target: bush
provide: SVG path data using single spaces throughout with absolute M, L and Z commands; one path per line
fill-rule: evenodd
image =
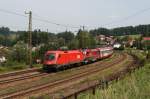
M 4 71 L 6 69 L 4 67 L 0 66 L 0 72 Z
M 150 59 L 150 50 L 149 50 L 147 55 L 147 59 Z
M 25 67 L 26 66 L 22 66 L 16 65 L 18 66 L 13 66 L 12 69 L 17 70 L 24 69 Z

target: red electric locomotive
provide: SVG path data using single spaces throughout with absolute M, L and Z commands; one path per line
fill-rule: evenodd
M 48 51 L 46 52 L 44 61 L 43 68 L 46 70 L 58 70 L 58 68 L 71 66 L 73 64 L 87 63 L 96 61 L 100 59 L 106 58 L 112 55 L 113 53 L 113 48 L 111 47 L 102 47 L 104 48 L 89 49 L 77 50 L 61 51 Z
M 74 64 L 83 62 L 84 58 L 84 56 L 82 52 L 78 50 L 71 50 L 69 51 L 47 51 L 45 55 L 44 64 L 43 68 L 46 69 L 56 69 L 62 67 L 68 66 Z

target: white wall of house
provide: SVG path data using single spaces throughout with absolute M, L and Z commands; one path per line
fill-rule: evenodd
M 0 63 L 6 62 L 8 60 L 3 56 L 1 56 L 0 59 Z

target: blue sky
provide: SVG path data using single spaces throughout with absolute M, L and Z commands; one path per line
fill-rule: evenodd
M 124 26 L 133 25 L 146 24 L 150 24 L 150 8 L 150 0 L 0 0 L 0 9 L 2 9 L 14 12 L 25 15 L 23 11 L 27 11 L 32 10 L 33 14 L 33 17 L 51 21 L 57 23 L 69 25 L 78 26 L 84 25 L 87 26 L 86 29 L 93 29 L 98 27 L 102 27 L 111 28 Z M 6 13 L 0 11 L 0 26 L 6 26 L 10 27 L 11 30 L 27 30 L 28 21 L 28 17 L 23 17 Z M 78 30 L 78 28 L 63 27 L 44 22 L 36 21 L 38 20 L 33 20 L 33 29 L 49 30 L 49 32 L 59 32 L 67 30 L 74 31 Z M 127 18 L 126 20 L 125 18 L 132 15 L 134 16 Z M 141 11 L 144 9 L 149 9 L 145 11 Z M 133 15 L 138 12 L 140 12 L 136 15 Z

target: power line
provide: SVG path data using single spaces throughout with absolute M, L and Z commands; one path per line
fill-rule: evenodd
M 23 14 L 21 14 L 14 12 L 2 9 L 0 9 L 0 12 L 6 13 L 19 16 L 24 17 L 28 17 Z
M 67 27 L 70 27 L 70 28 L 80 28 L 80 25 L 77 26 L 77 25 L 76 26 L 75 25 L 60 24 L 60 23 L 52 22 L 52 21 L 47 20 L 45 18 L 43 19 L 43 17 L 37 14 L 35 14 L 35 12 L 34 12 L 34 18 L 36 20 L 44 22 L 54 24 L 60 26 L 68 28 Z M 39 17 L 39 18 L 36 18 L 36 17 Z M 35 16 L 37 16 L 35 17 Z
M 114 21 L 106 23 L 100 26 L 103 27 L 107 25 L 112 25 L 112 24 L 124 21 L 126 21 L 139 15 L 145 12 L 150 10 L 150 8 L 147 8 L 143 9 L 134 13 L 131 15 L 125 17 L 119 20 Z M 96 29 L 98 27 L 94 26 L 86 26 L 84 27 L 91 28 L 95 28 Z
M 53 24 L 59 26 L 64 27 L 68 28 L 66 27 L 75 28 L 79 28 L 81 27 L 68 25 L 57 23 L 55 23 L 48 20 L 37 18 L 33 18 L 34 20 L 38 20 L 39 21 L 48 23 Z
M 73 28 L 80 28 L 80 26 L 74 26 L 63 24 L 57 23 L 47 20 L 39 18 L 32 17 L 34 18 L 31 19 L 35 20 L 47 23 L 53 24 L 57 26 L 64 27 L 65 27 L 68 28 L 66 27 Z M 2 9 L 0 9 L 0 12 L 6 13 L 19 16 L 24 17 L 28 17 L 24 15 L 16 12 L 6 10 Z
M 145 12 L 150 10 L 150 8 L 145 8 L 147 9 L 143 9 L 139 11 L 138 10 L 135 14 L 134 12 L 133 14 L 123 18 L 122 19 L 111 22 L 101 25 L 103 26 L 109 25 L 123 21 L 127 21 L 128 20 L 141 14 Z
M 100 26 L 112 25 L 112 24 L 124 21 L 128 20 L 143 13 L 150 10 L 150 8 L 148 8 L 141 10 L 136 12 L 136 13 L 133 14 L 123 18 L 119 20 L 113 21 L 102 25 Z M 53 22 L 42 18 L 39 18 L 33 17 L 33 20 L 35 20 L 43 22 L 52 24 L 57 26 L 69 28 L 75 28 L 80 29 L 81 25 L 75 26 L 63 24 Z M 7 13 L 20 16 L 24 17 L 28 17 L 22 14 L 17 13 L 15 12 L 2 9 L 0 9 L 1 12 Z M 85 26 L 84 24 L 84 27 L 91 28 L 98 28 L 95 26 Z M 37 15 L 35 15 L 39 17 L 41 16 Z

